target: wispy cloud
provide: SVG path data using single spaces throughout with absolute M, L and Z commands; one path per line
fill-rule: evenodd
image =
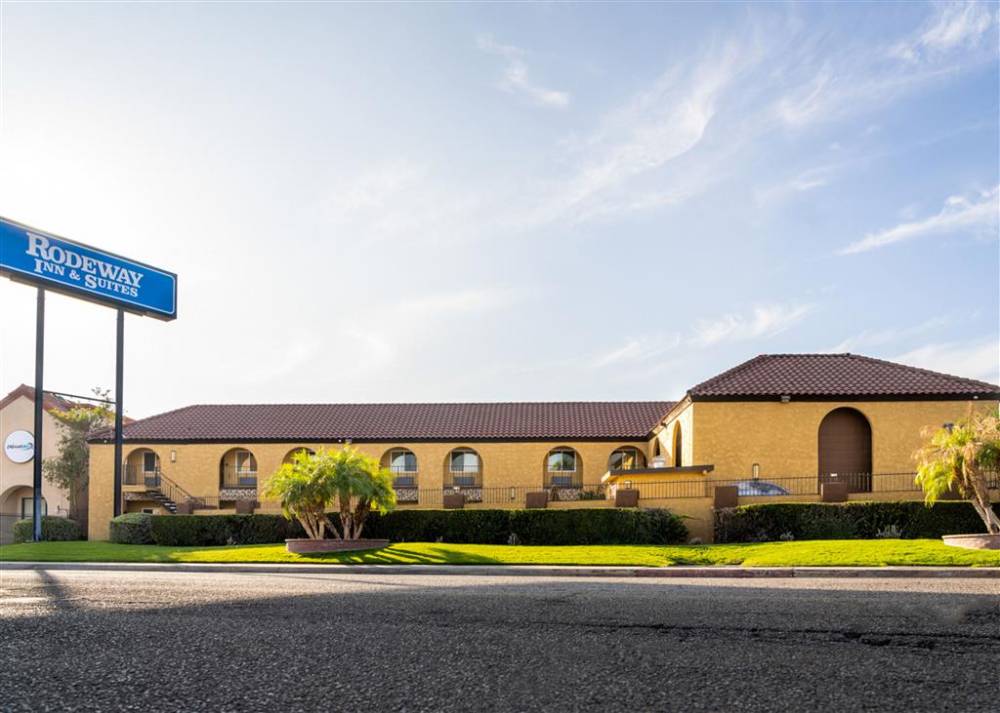
M 662 173 L 669 164 L 698 146 L 717 111 L 725 90 L 739 71 L 754 61 L 754 52 L 731 44 L 695 62 L 671 67 L 648 88 L 635 96 L 623 106 L 609 113 L 592 134 L 571 144 L 571 152 L 579 155 L 579 160 L 566 177 L 550 186 L 535 216 L 540 223 L 559 217 L 577 221 L 617 212 L 644 209 L 680 201 L 692 193 L 699 179 L 696 170 L 685 174 L 682 181 L 676 181 L 677 176 L 668 176 L 667 185 L 637 187 L 636 182 Z
M 529 70 L 526 61 L 527 51 L 516 46 L 500 44 L 490 36 L 484 35 L 478 38 L 477 45 L 481 51 L 502 57 L 506 60 L 503 78 L 499 85 L 504 91 L 523 94 L 541 106 L 563 108 L 569 105 L 571 98 L 569 92 L 544 87 L 532 81 L 529 77 Z
M 591 361 L 591 366 L 595 368 L 601 368 L 609 366 L 616 366 L 627 363 L 643 362 L 660 357 L 679 346 L 681 342 L 680 334 L 671 334 L 631 338 L 627 339 L 625 343 L 599 355 Z
M 849 337 L 827 350 L 831 353 L 847 352 L 894 344 L 920 336 L 947 326 L 955 321 L 947 317 L 942 316 L 933 318 L 908 327 L 893 327 L 876 330 L 865 330 L 853 336 Z
M 482 220 L 473 220 L 471 216 L 482 214 L 481 194 L 447 183 L 426 164 L 400 158 L 394 161 L 368 167 L 356 172 L 345 173 L 326 193 L 318 209 L 330 228 L 354 241 L 374 242 L 412 240 L 415 235 L 429 243 L 467 241 L 471 231 L 470 226 L 482 226 Z
M 966 342 L 949 342 L 929 344 L 897 356 L 892 360 L 932 370 L 984 380 L 994 383 L 1000 383 L 1000 339 L 996 335 L 989 339 Z
M 775 335 L 785 331 L 797 324 L 814 308 L 813 304 L 778 303 L 757 306 L 749 313 L 732 313 L 713 320 L 703 320 L 696 323 L 690 342 L 695 345 L 702 347 L 714 346 L 726 342 L 742 341 Z
M 898 43 L 891 48 L 890 54 L 910 62 L 918 62 L 934 55 L 948 52 L 958 48 L 979 45 L 983 37 L 995 22 L 990 6 L 985 3 L 973 1 L 971 2 L 943 2 L 938 4 L 936 11 L 924 24 L 914 36 Z
M 997 236 L 1000 187 L 996 187 L 991 190 L 982 192 L 971 198 L 956 195 L 948 198 L 940 212 L 924 219 L 901 223 L 893 227 L 872 233 L 840 250 L 839 254 L 844 255 L 861 253 L 896 243 L 928 236 L 965 232 Z

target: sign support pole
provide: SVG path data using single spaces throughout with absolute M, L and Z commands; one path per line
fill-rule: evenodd
M 116 341 L 115 414 L 114 471 L 114 517 L 120 515 L 122 510 L 122 487 L 123 415 L 123 367 L 124 313 L 123 309 L 117 309 Z
M 33 531 L 33 541 L 42 541 L 42 515 L 41 511 L 42 495 L 42 460 L 44 399 L 43 380 L 44 345 L 45 291 L 42 287 L 37 287 L 36 316 L 35 380 L 34 389 L 34 428 L 33 439 L 34 443 L 33 464 L 33 507 L 32 511 Z

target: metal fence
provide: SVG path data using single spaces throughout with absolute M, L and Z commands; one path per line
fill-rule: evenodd
M 613 484 L 576 485 L 569 487 L 517 486 L 464 487 L 460 486 L 425 488 L 398 482 L 395 488 L 397 503 L 402 506 L 413 505 L 442 508 L 447 495 L 462 494 L 465 503 L 524 508 L 528 494 L 546 492 L 549 502 L 569 502 L 614 500 L 617 489 L 637 489 L 641 501 L 704 498 L 713 498 L 717 486 L 736 486 L 739 498 L 758 497 L 814 497 L 820 495 L 822 483 L 845 483 L 849 492 L 869 494 L 876 500 L 880 493 L 919 493 L 922 488 L 915 482 L 915 472 L 894 473 L 778 476 L 748 477 L 712 477 L 697 479 L 646 481 L 621 477 Z M 231 497 L 222 502 L 218 496 L 194 496 L 185 491 L 160 472 L 160 491 L 179 503 L 189 502 L 196 508 L 218 508 L 231 502 Z M 1000 489 L 1000 473 L 992 476 L 990 488 Z
M 639 489 L 641 500 L 652 499 L 679 499 L 713 497 L 715 487 L 735 486 L 742 497 L 793 496 L 815 496 L 820 494 L 821 483 L 844 483 L 849 493 L 918 492 L 922 489 L 915 481 L 915 472 L 902 473 L 850 474 L 831 474 L 819 476 L 792 476 L 742 477 L 730 478 L 716 477 L 694 480 L 639 481 L 631 482 L 623 478 L 616 483 L 616 487 Z
M 16 513 L 0 513 L 0 545 L 7 545 L 13 543 L 13 529 L 14 525 L 18 520 L 22 519 L 20 514 Z

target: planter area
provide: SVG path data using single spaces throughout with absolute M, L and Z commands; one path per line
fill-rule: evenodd
M 1000 534 L 957 534 L 955 535 L 946 535 L 941 538 L 946 545 L 969 549 L 992 550 L 1000 550 Z
M 368 539 L 346 540 L 329 539 L 317 540 L 306 538 L 285 539 L 286 548 L 289 553 L 298 554 L 333 552 L 344 552 L 379 549 L 387 547 L 390 541 L 386 539 Z

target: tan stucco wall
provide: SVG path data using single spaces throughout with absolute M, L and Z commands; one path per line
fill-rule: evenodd
M 20 465 L 7 458 L 5 454 L 0 453 L 0 513 L 18 513 L 20 506 L 20 497 L 30 497 L 33 491 L 33 459 Z M 11 431 L 22 430 L 34 432 L 34 404 L 32 400 L 22 396 L 10 403 L 0 411 L 0 446 Z M 46 501 L 49 515 L 68 516 L 69 504 L 67 493 L 51 484 L 43 476 L 42 494 Z M 43 416 L 42 451 L 43 459 L 57 456 L 60 427 L 58 421 L 46 411 Z
M 695 404 L 688 402 L 672 411 L 664 421 L 656 434 L 656 438 L 660 444 L 660 453 L 666 460 L 668 466 L 673 466 L 675 462 L 675 435 L 678 424 L 681 429 L 681 461 L 684 466 L 702 464 L 702 461 L 695 461 L 695 439 L 694 418 Z M 653 449 L 651 441 L 648 453 L 652 458 Z
M 753 463 L 760 464 L 760 478 L 784 476 L 810 476 L 818 473 L 818 430 L 823 417 L 834 409 L 847 406 L 856 409 L 866 416 L 872 428 L 872 466 L 875 473 L 912 472 L 915 468 L 913 453 L 922 443 L 921 430 L 927 426 L 936 427 L 965 418 L 970 408 L 997 410 L 997 402 L 938 401 L 816 402 L 792 402 L 785 404 L 778 402 L 697 402 L 693 403 L 694 459 L 699 464 L 715 465 L 714 477 L 750 477 Z
M 354 443 L 355 448 L 379 460 L 391 448 L 408 448 L 416 455 L 418 463 L 417 483 L 420 489 L 439 489 L 443 487 L 447 455 L 456 448 L 471 448 L 480 455 L 483 488 L 540 487 L 544 484 L 546 455 L 554 448 L 569 447 L 578 452 L 578 468 L 582 468 L 581 481 L 583 485 L 598 485 L 606 472 L 610 454 L 621 446 L 633 446 L 645 452 L 647 443 L 640 441 L 564 441 L 531 441 L 527 442 L 478 442 Z M 255 455 L 258 465 L 258 492 L 268 476 L 278 469 L 288 452 L 303 447 L 315 449 L 324 444 L 300 443 L 153 444 L 127 443 L 123 451 L 125 459 L 137 448 L 149 448 L 158 454 L 162 473 L 193 496 L 217 497 L 219 493 L 219 463 L 224 454 L 232 448 L 246 448 Z M 113 512 L 113 446 L 109 444 L 91 444 L 90 522 L 89 533 L 90 539 L 107 539 L 109 522 Z M 273 510 L 274 506 L 262 501 L 262 510 Z M 512 506 L 524 506 L 520 496 Z M 340 447 L 328 443 L 325 447 Z

